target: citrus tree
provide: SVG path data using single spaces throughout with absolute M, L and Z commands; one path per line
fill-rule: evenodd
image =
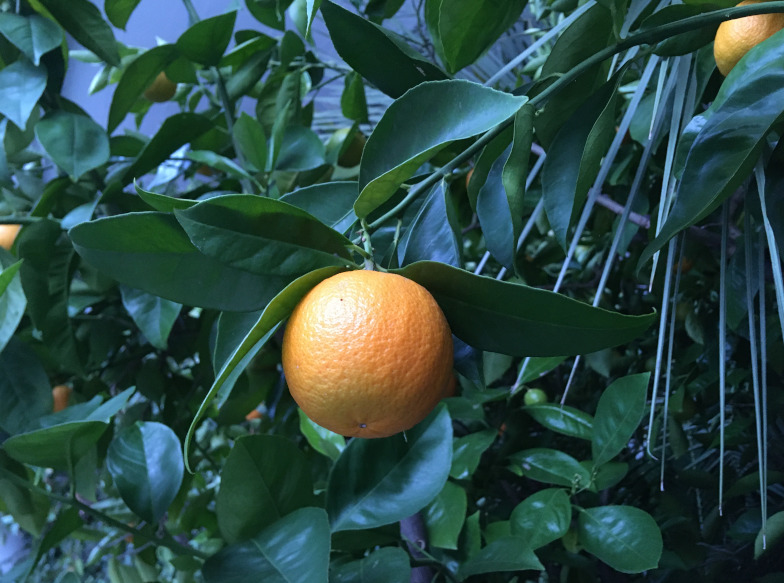
M 106 0 L 102 10 L 88 0 L 3 2 L 0 14 L 0 246 L 0 509 L 5 527 L 30 543 L 1 581 L 295 581 L 299 582 L 728 580 L 775 581 L 784 571 L 777 547 L 784 531 L 782 392 L 783 359 L 784 287 L 781 270 L 784 91 L 782 2 L 715 2 L 459 0 L 253 0 L 206 19 L 184 0 L 191 24 L 177 39 L 140 49 L 116 41 L 141 0 Z M 108 119 L 97 119 L 61 93 L 74 58 L 94 64 L 92 90 L 112 93 Z M 146 135 L 141 123 L 167 100 L 180 109 Z M 250 13 L 254 27 L 238 27 L 237 11 Z

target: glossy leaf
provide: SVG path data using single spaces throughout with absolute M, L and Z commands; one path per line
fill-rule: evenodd
M 627 475 L 629 468 L 629 464 L 622 462 L 608 462 L 597 467 L 591 460 L 580 462 L 588 471 L 592 472 L 594 480 L 590 489 L 597 492 L 615 486 Z
M 20 59 L 0 70 L 0 113 L 14 123 L 19 129 L 24 130 L 31 115 L 46 87 L 47 75 L 45 68 L 35 66 L 25 59 Z
M 109 138 L 103 128 L 90 118 L 83 115 L 67 112 L 62 110 L 48 114 L 35 125 L 36 136 L 53 161 L 75 181 L 86 173 L 105 164 L 109 160 L 110 152 Z
M 22 16 L 9 12 L 5 12 L 0 15 L 0 33 L 18 48 L 35 66 L 39 65 L 41 56 L 50 51 L 59 47 L 63 40 L 63 34 L 60 28 L 50 20 L 37 14 L 32 14 L 28 16 Z
M 104 9 L 110 22 L 116 27 L 124 30 L 130 17 L 134 10 L 141 0 L 106 0 L 104 4 Z
M 719 24 L 712 24 L 671 37 L 657 44 L 654 50 L 655 54 L 663 56 L 675 56 L 684 55 L 696 51 L 714 40 Z M 710 11 L 715 10 L 716 6 L 710 3 L 704 4 L 686 4 L 666 6 L 644 19 L 640 27 L 640 31 L 651 29 Z
M 125 284 L 181 304 L 233 311 L 249 311 L 263 308 L 269 300 L 291 281 L 290 277 L 258 276 L 242 270 L 232 268 L 202 254 L 191 242 L 174 217 L 165 213 L 143 212 L 105 218 L 83 223 L 71 229 L 69 235 L 77 252 L 94 267 Z
M 441 80 L 447 77 L 440 69 L 428 61 L 405 43 L 400 37 L 332 2 L 324 0 L 321 7 L 321 11 L 336 50 L 343 60 L 380 90 L 393 98 L 397 98 L 413 87 L 426 81 Z
M 658 235 L 641 255 L 638 265 L 642 266 L 677 233 L 703 219 L 713 211 L 746 180 L 765 144 L 768 133 L 780 123 L 781 104 L 784 99 L 784 73 L 780 66 L 780 48 L 784 33 L 781 31 L 751 49 L 725 79 L 712 105 L 703 115 L 706 119 L 687 154 L 685 167 L 677 189 L 673 206 Z
M 351 245 L 350 241 L 303 211 L 286 203 L 269 198 L 250 195 L 227 195 L 209 199 L 183 210 L 175 210 L 174 214 L 192 241 L 202 253 L 228 266 L 261 275 L 292 278 L 316 269 L 332 265 L 347 266 L 352 265 L 347 247 Z
M 205 397 L 192 421 L 185 439 L 184 448 L 186 468 L 190 469 L 188 457 L 189 446 L 195 431 L 206 412 L 216 398 L 219 405 L 226 400 L 236 380 L 253 357 L 272 335 L 281 321 L 287 318 L 299 301 L 319 282 L 343 270 L 336 267 L 326 267 L 306 274 L 294 281 L 269 301 L 256 322 L 222 367 L 208 393 Z
M 591 441 L 593 434 L 593 419 L 590 415 L 570 406 L 544 403 L 525 407 L 524 411 L 530 415 L 539 423 L 548 429 L 566 435 Z
M 623 377 L 613 382 L 603 393 L 599 401 L 594 421 L 594 427 L 592 447 L 594 462 L 597 466 L 609 461 L 624 449 L 641 422 L 645 409 L 650 372 Z
M 21 464 L 13 460 L 0 450 L 0 502 L 6 511 L 21 528 L 36 537 L 40 536 L 42 528 L 46 523 L 50 507 L 49 501 L 44 495 L 26 488 L 4 477 L 5 473 L 14 475 L 25 480 L 29 478 L 27 469 Z
M 120 58 L 116 40 L 110 26 L 104 21 L 98 8 L 88 0 L 70 0 L 66 4 L 60 0 L 37 0 L 76 41 L 96 55 L 102 60 L 116 67 L 120 67 Z
M 660 530 L 653 518 L 647 513 L 637 508 L 628 506 L 604 506 L 583 510 L 578 515 L 578 532 L 580 544 L 589 552 L 616 570 L 626 573 L 637 573 L 658 567 L 663 545 Z
M 366 143 L 360 166 L 360 195 L 354 207 L 357 216 L 363 218 L 391 197 L 400 185 L 412 176 L 421 165 L 453 141 L 468 138 L 484 132 L 509 119 L 527 101 L 527 97 L 518 97 L 463 80 L 450 80 L 423 83 L 415 87 L 393 103 L 386 111 Z M 440 115 L 431 115 L 436 108 Z
M 317 135 L 311 129 L 299 126 L 291 126 L 285 131 L 276 160 L 275 169 L 289 171 L 301 171 L 315 168 L 325 163 L 325 147 Z
M 10 255 L 7 259 L 5 254 L 0 253 L 0 354 L 13 335 L 24 314 L 27 301 L 18 274 L 21 262 L 14 262 Z
M 201 568 L 205 583 L 247 583 L 250 579 L 272 583 L 288 583 L 295 581 L 318 583 L 327 583 L 330 546 L 329 526 L 325 512 L 316 508 L 302 508 L 291 513 L 265 528 L 252 540 L 228 546 L 208 559 Z
M 374 551 L 362 559 L 345 563 L 330 569 L 330 583 L 409 583 L 411 579 L 411 568 L 408 555 L 403 549 L 395 547 L 384 547 Z
M 406 433 L 385 438 L 365 440 L 355 439 L 351 441 L 333 467 L 328 481 L 326 506 L 332 531 L 367 529 L 396 522 L 420 510 L 437 496 L 447 479 L 452 459 L 452 431 L 450 417 L 445 407 L 441 405 L 423 421 Z
M 122 498 L 131 510 L 145 520 L 154 524 L 158 522 L 170 506 L 180 488 L 184 472 L 184 468 L 179 439 L 168 426 L 155 422 L 138 422 L 119 433 L 111 442 L 108 449 L 106 462 L 107 468 Z
M 535 448 L 513 454 L 509 459 L 516 465 L 521 465 L 524 476 L 537 481 L 568 487 L 575 485 L 587 487 L 590 482 L 590 474 L 576 459 L 565 453 L 557 450 L 544 448 Z
M 285 12 L 293 0 L 246 0 L 245 3 L 250 13 L 260 22 L 272 28 L 283 31 L 285 28 Z
M 280 200 L 304 210 L 338 232 L 344 233 L 358 220 L 353 210 L 353 204 L 358 195 L 357 181 L 336 181 L 321 184 L 317 184 L 296 190 L 283 196 Z
M 300 409 L 298 409 L 300 424 L 299 423 L 300 431 L 313 449 L 335 461 L 346 447 L 346 441 L 344 437 L 318 425 L 307 417 L 307 415 Z
M 107 130 L 110 134 L 123 120 L 130 111 L 137 100 L 156 78 L 158 74 L 173 62 L 177 58 L 179 53 L 173 45 L 164 44 L 144 52 L 131 62 L 123 72 L 117 85 L 110 105 Z
M 466 518 L 467 508 L 467 494 L 463 488 L 447 480 L 441 491 L 432 502 L 423 509 L 422 514 L 427 530 L 428 542 L 430 546 L 446 549 L 457 550 L 459 536 Z
M 175 322 L 182 308 L 181 304 L 164 299 L 131 287 L 120 286 L 123 305 L 141 331 L 152 345 L 162 350 L 166 350 L 168 337 Z
M 236 18 L 236 11 L 231 11 L 224 14 L 202 20 L 194 24 L 183 33 L 176 42 L 177 49 L 187 58 L 196 63 L 209 67 L 218 65 L 231 39 Z
M 450 477 L 457 479 L 468 479 L 471 477 L 478 466 L 482 455 L 492 444 L 495 440 L 497 433 L 495 429 L 488 429 L 454 439 L 453 446 L 452 465 L 450 471 Z
M 155 210 L 167 213 L 171 212 L 175 209 L 181 209 L 188 208 L 198 203 L 198 201 L 187 199 L 180 199 L 146 190 L 142 188 L 134 180 L 134 188 L 142 200 Z
M 508 536 L 493 541 L 460 566 L 459 573 L 460 579 L 485 573 L 503 572 L 527 570 L 545 570 L 543 566 L 525 539 L 515 536 Z
M 563 362 L 567 358 L 563 357 L 541 357 L 539 358 L 531 358 L 528 362 L 523 375 L 520 380 L 520 384 L 526 384 L 547 374 Z
M 53 403 L 50 384 L 44 368 L 33 350 L 20 340 L 12 338 L 0 353 L 0 400 L 4 404 L 0 409 L 0 428 L 11 435 L 21 433 L 36 427 L 38 418 L 52 411 Z
M 446 316 L 453 333 L 467 343 L 479 349 L 520 356 L 560 356 L 570 354 L 586 354 L 631 340 L 648 328 L 654 319 L 654 314 L 642 316 L 627 316 L 593 307 L 552 292 L 475 275 L 446 265 L 432 262 L 419 262 L 400 269 L 399 273 L 421 284 L 433 294 Z
M 247 162 L 254 168 L 259 171 L 265 169 L 268 157 L 267 144 L 267 139 L 262 125 L 255 119 L 251 117 L 243 111 L 234 126 L 233 133 L 237 146 Z
M 229 176 L 240 180 L 244 179 L 253 180 L 251 174 L 240 165 L 229 158 L 208 150 L 192 150 L 187 153 L 187 158 L 206 167 L 213 168 L 228 175 Z
M 398 259 L 400 266 L 420 260 L 431 260 L 455 266 L 460 266 L 460 246 L 449 219 L 449 202 L 444 181 L 441 181 L 434 186 L 417 213 L 400 242 L 398 249 Z
M 483 185 L 479 189 L 476 202 L 476 209 L 477 217 L 483 229 L 487 249 L 500 264 L 510 270 L 514 270 L 514 260 L 516 253 L 516 243 L 522 217 L 516 211 L 513 216 L 502 179 L 502 175 L 505 164 L 511 154 L 511 143 L 492 164 Z
M 784 537 L 784 511 L 778 512 L 767 518 L 765 533 L 761 529 L 755 538 L 754 551 L 754 558 L 758 559 L 765 554 L 776 547 Z
M 562 537 L 568 531 L 572 517 L 572 510 L 569 497 L 563 489 L 557 488 L 551 488 L 538 491 L 527 498 L 515 507 L 510 517 L 511 529 L 512 534 L 526 540 L 531 549 L 535 550 Z
M 230 544 L 252 538 L 263 528 L 273 524 L 290 512 L 314 504 L 313 487 L 308 460 L 292 441 L 281 436 L 269 435 L 249 435 L 237 440 L 221 471 L 221 485 L 216 500 L 216 513 L 221 535 Z

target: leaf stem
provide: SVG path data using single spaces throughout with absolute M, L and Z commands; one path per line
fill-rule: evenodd
M 374 259 L 374 254 L 370 237 L 370 228 L 365 219 L 361 219 L 361 237 L 364 247 L 365 254 L 363 254 L 364 258 L 365 269 L 370 270 L 376 270 L 376 265 Z
M 190 25 L 193 25 L 200 21 L 200 18 L 193 5 L 191 0 L 182 0 L 183 3 L 188 13 Z

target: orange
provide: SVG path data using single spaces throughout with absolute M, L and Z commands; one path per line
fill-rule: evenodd
M 1 247 L 9 251 L 21 227 L 19 224 L 2 224 L 0 227 L 0 247 Z
M 725 77 L 731 70 L 749 50 L 775 33 L 784 28 L 784 13 L 770 13 L 750 16 L 722 22 L 717 31 L 714 44 L 714 56 L 718 69 Z M 765 0 L 746 0 L 736 5 L 743 6 L 760 3 Z
M 165 72 L 161 71 L 150 85 L 144 92 L 144 96 L 150 101 L 155 102 L 165 102 L 171 99 L 174 95 L 178 86 L 166 76 Z
M 440 400 L 454 389 L 452 338 L 447 321 L 432 295 L 422 286 L 399 275 L 366 270 L 340 273 L 323 281 L 312 289 L 295 308 L 287 325 L 282 348 L 282 364 L 291 395 L 308 417 L 321 426 L 343 435 L 367 438 L 386 437 L 408 429 L 424 419 Z
M 52 389 L 53 403 L 53 412 L 58 412 L 64 409 L 68 406 L 68 403 L 72 390 L 71 388 L 65 385 L 57 385 Z

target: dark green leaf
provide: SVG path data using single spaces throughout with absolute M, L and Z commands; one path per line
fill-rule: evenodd
M 580 487 L 587 487 L 590 482 L 590 474 L 576 459 L 565 453 L 557 450 L 544 448 L 528 449 L 514 454 L 509 458 L 514 464 L 522 466 L 523 475 L 536 481 L 569 487 L 576 485 Z
M 20 340 L 12 338 L 0 353 L 0 400 L 4 404 L 0 409 L 0 428 L 13 435 L 37 427 L 38 418 L 52 411 L 53 404 L 51 388 L 47 375 L 35 352 Z
M 346 447 L 346 442 L 344 437 L 318 425 L 307 417 L 307 415 L 300 409 L 298 409 L 300 431 L 313 449 L 335 461 Z
M 452 455 L 452 429 L 449 414 L 442 404 L 424 421 L 405 433 L 378 439 L 353 439 L 335 463 L 329 477 L 326 504 L 332 531 L 368 529 L 398 521 L 422 509 L 441 491 L 448 477 Z
M 345 118 L 362 123 L 367 123 L 368 119 L 367 101 L 366 100 L 364 84 L 360 75 L 355 72 L 350 72 L 345 79 L 343 92 L 341 96 L 341 110 Z
M 562 434 L 591 441 L 593 434 L 593 418 L 588 414 L 569 406 L 544 403 L 525 407 L 524 411 L 530 415 L 544 427 Z
M 236 144 L 246 161 L 258 171 L 264 170 L 266 166 L 268 156 L 266 136 L 263 127 L 257 120 L 242 112 L 234 127 L 233 131 Z
M 285 29 L 285 12 L 293 0 L 246 0 L 245 3 L 250 13 L 260 22 L 272 28 L 282 31 Z
M 141 331 L 152 345 L 162 350 L 166 349 L 169 334 L 180 312 L 182 305 L 156 296 L 137 289 L 125 286 L 120 287 L 123 305 Z
M 450 477 L 457 479 L 468 479 L 471 477 L 478 466 L 482 455 L 493 443 L 497 435 L 496 429 L 488 429 L 482 431 L 470 434 L 466 436 L 454 439 L 453 448 L 452 465 L 450 471 Z
M 591 472 L 594 480 L 590 489 L 597 492 L 617 485 L 626 475 L 629 469 L 629 465 L 624 462 L 608 462 L 599 466 L 595 466 L 592 460 L 580 462 L 585 469 Z
M 242 167 L 231 159 L 208 150 L 192 150 L 187 153 L 187 158 L 197 163 L 217 170 L 237 179 L 244 179 L 253 180 L 253 177 Z
M 609 461 L 624 449 L 639 425 L 644 415 L 650 372 L 623 377 L 613 382 L 603 393 L 598 404 L 594 424 L 592 451 L 594 462 L 597 466 Z
M 144 212 L 104 218 L 80 224 L 70 230 L 69 235 L 77 251 L 83 259 L 98 269 L 125 284 L 182 304 L 234 311 L 248 311 L 262 309 L 269 300 L 291 281 L 290 277 L 259 276 L 227 266 L 201 253 L 190 241 L 174 217 L 165 213 Z
M 454 550 L 458 550 L 458 539 L 466 518 L 467 506 L 467 494 L 463 488 L 451 482 L 447 481 L 441 491 L 431 503 L 423 509 L 422 513 L 425 524 L 427 528 L 428 544 L 434 547 Z
M 9 12 L 0 13 L 0 33 L 4 36 L 20 50 L 37 66 L 42 55 L 59 47 L 63 40 L 63 34 L 59 27 L 50 20 L 37 14 L 32 14 L 28 16 L 22 16 Z
M 543 570 L 544 567 L 536 556 L 526 540 L 515 536 L 508 536 L 496 540 L 485 547 L 460 566 L 459 573 L 461 579 L 480 574 L 487 573 L 528 570 Z
M 777 547 L 778 543 L 784 538 L 784 511 L 778 512 L 767 518 L 765 532 L 761 529 L 755 540 L 754 551 L 754 558 L 758 559 L 769 551 Z
M 397 35 L 351 12 L 332 2 L 326 0 L 322 3 L 321 10 L 335 48 L 340 56 L 356 71 L 380 90 L 394 98 L 400 97 L 408 90 L 423 82 L 443 79 L 447 76 L 438 68 L 412 49 Z
M 358 195 L 358 187 L 356 181 L 336 181 L 305 187 L 285 195 L 280 200 L 304 210 L 335 230 L 344 233 L 358 220 L 353 210 L 353 204 Z
M 512 534 L 526 540 L 530 548 L 534 550 L 562 537 L 568 530 L 573 516 L 568 494 L 561 488 L 549 488 L 535 493 L 516 506 L 510 517 L 511 529 Z
M 42 494 L 19 485 L 13 481 L 3 478 L 3 474 L 7 472 L 25 480 L 28 479 L 27 469 L 21 464 L 8 457 L 4 452 L 0 450 L 0 503 L 13 518 L 16 523 L 26 531 L 36 537 L 40 536 L 42 527 L 46 524 L 50 506 L 48 499 Z
M 581 511 L 578 517 L 578 532 L 580 544 L 589 552 L 616 570 L 626 573 L 637 573 L 658 567 L 663 545 L 659 527 L 651 516 L 638 508 L 627 506 L 605 506 Z
M 401 184 L 412 176 L 421 165 L 453 141 L 468 138 L 489 130 L 510 118 L 529 99 L 501 92 L 464 80 L 425 82 L 412 89 L 388 108 L 367 141 L 360 165 L 360 195 L 354 207 L 357 217 L 365 217 L 392 196 Z M 437 110 L 439 115 L 431 114 Z
M 626 342 L 638 336 L 649 327 L 655 315 L 627 316 L 592 307 L 564 296 L 547 291 L 479 276 L 442 264 L 431 262 L 419 262 L 406 267 L 398 272 L 427 288 L 436 299 L 447 317 L 453 333 L 472 346 L 483 350 L 521 356 L 558 356 L 568 354 L 585 354 Z
M 13 262 L 13 258 L 0 251 L 0 354 L 14 333 L 24 313 L 27 302 L 18 272 L 22 262 Z
M 107 63 L 116 67 L 120 67 L 120 58 L 116 40 L 110 26 L 104 21 L 98 8 L 88 0 L 70 0 L 66 3 L 59 0 L 38 0 L 64 29 L 78 42 Z
M 179 38 L 176 43 L 177 49 L 187 58 L 194 62 L 209 67 L 218 65 L 231 39 L 236 18 L 236 10 L 224 14 L 199 21 L 186 30 Z
M 299 171 L 312 169 L 324 164 L 325 160 L 325 147 L 317 135 L 311 129 L 300 126 L 289 126 L 283 135 L 275 165 L 275 170 L 294 171 Z
M 403 265 L 422 260 L 432 260 L 455 266 L 460 266 L 460 246 L 449 219 L 449 201 L 447 195 L 445 182 L 441 180 L 434 186 L 405 233 L 398 248 L 399 265 Z
M 36 67 L 27 60 L 22 58 L 0 70 L 0 114 L 4 115 L 22 131 L 26 128 L 27 122 L 37 103 L 46 88 L 47 80 L 47 71 L 42 67 Z
M 206 583 L 246 583 L 252 580 L 268 583 L 290 583 L 294 581 L 313 583 L 327 583 L 330 545 L 329 525 L 324 511 L 316 508 L 302 508 L 291 513 L 265 528 L 253 540 L 228 546 L 208 559 L 201 570 Z
M 130 509 L 143 519 L 154 524 L 163 516 L 173 501 L 180 487 L 184 472 L 183 462 L 179 439 L 170 428 L 160 423 L 139 421 L 123 430 L 112 441 L 107 451 L 106 466 L 123 499 Z
M 565 357 L 542 357 L 529 359 L 524 373 L 519 382 L 519 384 L 524 385 L 545 375 L 551 371 L 563 362 Z
M 90 451 L 100 438 L 109 425 L 104 421 L 84 421 L 67 423 L 16 435 L 6 440 L 3 444 L 5 451 L 13 458 L 23 463 L 62 470 L 70 470 L 75 462 Z
M 263 528 L 274 523 L 291 512 L 314 503 L 313 488 L 308 460 L 293 442 L 281 436 L 265 435 L 251 435 L 237 440 L 221 471 L 221 485 L 216 500 L 216 513 L 221 535 L 230 544 L 251 538 Z
M 75 181 L 86 173 L 105 164 L 109 160 L 110 148 L 108 136 L 101 126 L 86 116 L 60 110 L 48 114 L 35 125 L 35 133 L 42 146 L 57 165 L 68 174 Z
M 180 199 L 146 190 L 140 187 L 138 183 L 134 180 L 134 186 L 137 193 L 148 205 L 158 211 L 170 213 L 175 209 L 185 209 L 197 204 L 197 201 L 188 199 Z
M 409 583 L 411 579 L 411 568 L 408 555 L 404 550 L 394 547 L 387 547 L 376 550 L 362 559 L 341 564 L 340 566 L 330 569 L 330 583 Z
M 124 30 L 130 17 L 134 10 L 141 0 L 105 0 L 104 7 L 107 17 L 112 24 L 116 27 Z
M 711 24 L 694 30 L 671 37 L 657 44 L 654 51 L 657 55 L 666 56 L 679 56 L 694 52 L 713 41 L 719 24 Z M 696 16 L 717 9 L 713 3 L 695 4 L 667 5 L 642 21 L 639 31 L 648 30 L 687 18 Z
M 502 180 L 502 175 L 505 164 L 511 153 L 511 144 L 492 164 L 484 182 L 479 190 L 476 202 L 476 209 L 477 217 L 483 229 L 483 233 L 488 250 L 499 263 L 510 270 L 514 270 L 514 260 L 516 253 L 516 243 L 522 217 L 521 213 L 513 213 Z

